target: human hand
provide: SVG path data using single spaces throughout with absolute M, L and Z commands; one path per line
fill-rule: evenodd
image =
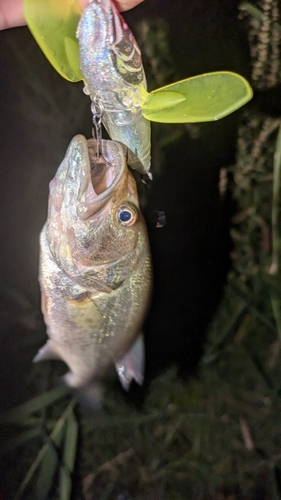
M 22 26 L 26 24 L 24 17 L 23 8 L 23 0 L 0 0 L 0 30 L 20 26 Z M 130 9 L 134 7 L 144 0 L 116 0 L 116 3 L 120 11 L 125 11 Z M 79 0 L 81 7 L 84 8 L 88 2 L 88 0 Z

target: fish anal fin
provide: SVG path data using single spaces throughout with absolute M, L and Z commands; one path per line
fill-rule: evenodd
M 129 390 L 130 385 L 133 379 L 140 385 L 144 384 L 143 383 L 144 377 L 144 343 L 143 336 L 144 335 L 140 334 L 130 348 L 121 359 L 118 360 L 115 365 L 121 384 L 125 390 Z

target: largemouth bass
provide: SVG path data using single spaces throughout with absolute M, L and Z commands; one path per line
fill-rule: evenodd
M 103 156 L 96 161 L 96 142 L 93 138 L 87 141 L 83 135 L 77 135 L 70 143 L 66 155 L 50 185 L 48 216 L 40 237 L 40 268 L 39 277 L 42 299 L 42 309 L 49 339 L 33 360 L 60 359 L 67 364 L 70 370 L 64 377 L 66 384 L 73 389 L 87 388 L 89 396 L 98 401 L 101 396 L 101 381 L 111 365 L 115 363 L 122 385 L 127 388 L 133 378 L 142 384 L 143 374 L 142 343 L 139 334 L 149 300 L 151 284 L 151 270 L 149 246 L 145 223 L 139 209 L 138 198 L 135 181 L 126 164 L 121 144 L 111 141 L 102 141 Z
M 141 107 L 141 92 L 146 90 L 146 80 L 139 47 L 131 32 L 111 0 L 93 0 L 85 7 L 78 26 L 77 35 L 79 42 L 80 66 L 86 85 L 85 91 L 89 94 L 92 100 L 101 103 L 103 110 L 102 121 L 111 138 L 124 144 L 128 149 L 128 164 L 133 168 L 144 174 L 148 173 L 150 168 L 150 122 L 143 117 Z

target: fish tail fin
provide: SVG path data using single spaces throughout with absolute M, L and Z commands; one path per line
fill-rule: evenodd
M 73 372 L 69 371 L 63 378 L 64 383 L 70 388 L 73 394 L 83 409 L 87 412 L 94 412 L 98 411 L 102 409 L 102 403 L 104 391 L 104 387 L 98 380 L 94 380 L 84 385 L 80 385 L 77 380 Z
M 85 414 L 89 414 L 97 412 L 102 410 L 102 406 L 104 392 L 104 388 L 102 384 L 98 382 L 92 382 L 86 386 L 78 389 L 74 389 L 74 394 L 80 405 L 82 409 Z
M 144 341 L 143 336 L 144 335 L 140 334 L 130 348 L 121 359 L 116 362 L 115 365 L 119 379 L 123 388 L 128 391 L 132 380 L 135 380 L 139 385 L 143 385 L 145 364 Z

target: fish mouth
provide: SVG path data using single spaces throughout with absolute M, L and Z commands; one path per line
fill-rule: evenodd
M 94 215 L 97 216 L 104 208 L 116 189 L 124 173 L 126 166 L 124 152 L 122 146 L 115 141 L 101 140 L 101 151 L 97 157 L 97 141 L 93 139 L 86 140 L 85 137 L 84 152 L 85 157 L 84 166 L 81 174 L 79 196 L 80 202 L 77 208 L 77 214 L 81 220 L 85 220 Z

